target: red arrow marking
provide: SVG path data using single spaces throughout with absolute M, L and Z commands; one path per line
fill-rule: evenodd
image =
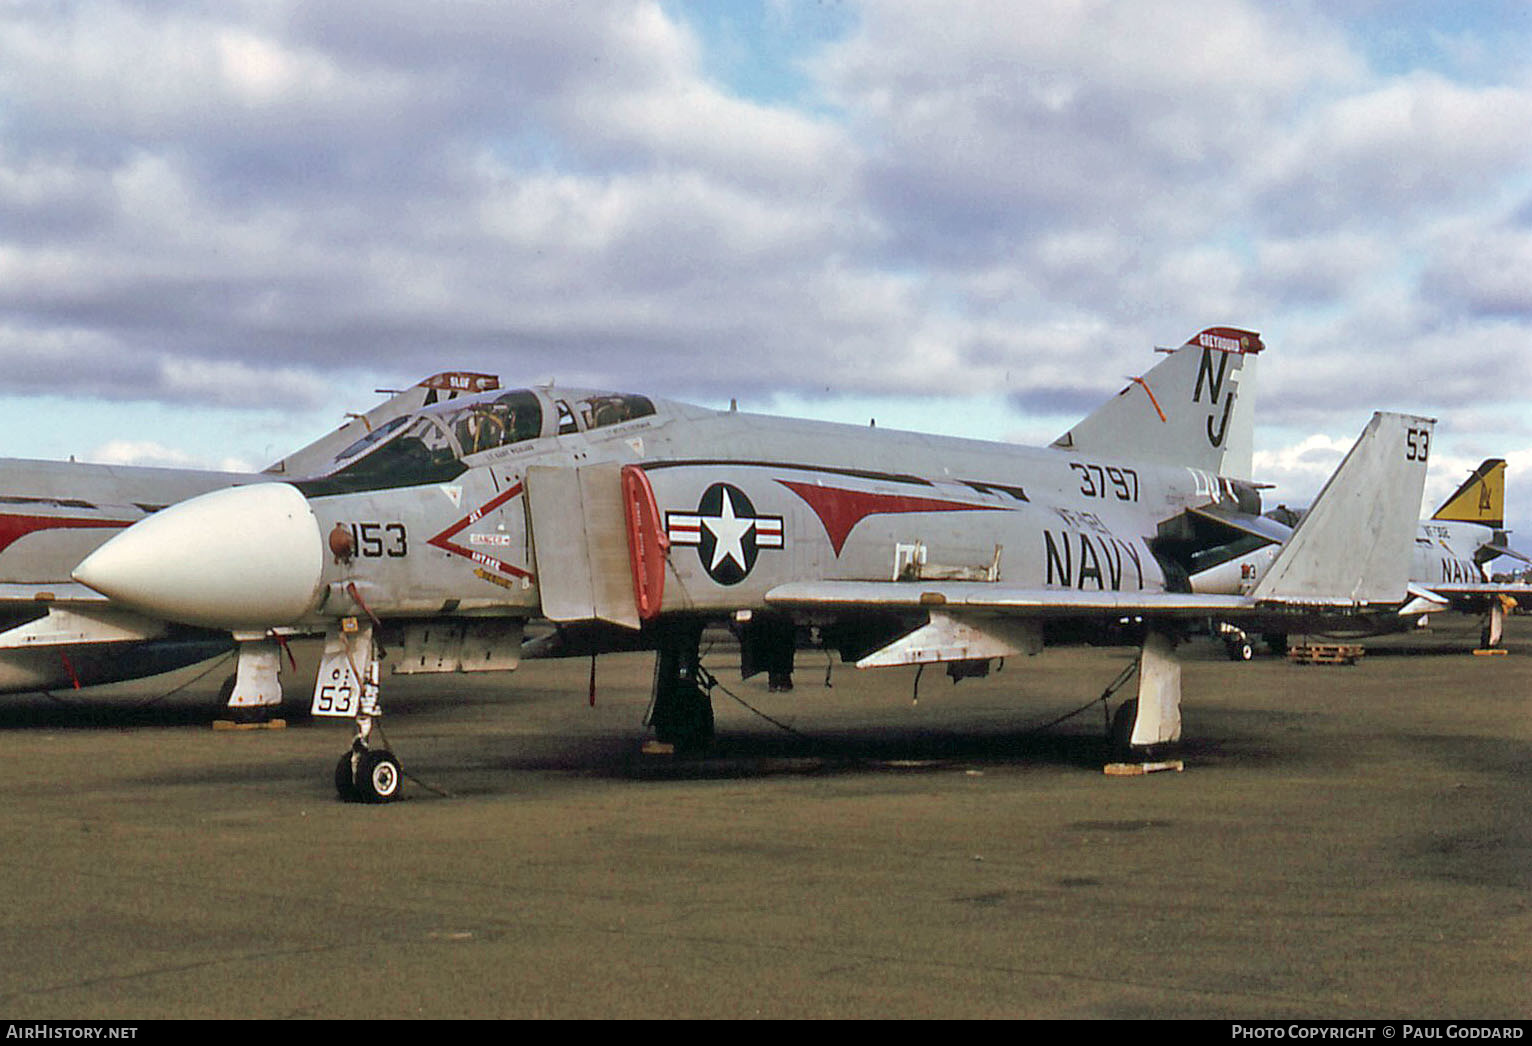
M 980 505 L 932 498 L 872 493 L 778 479 L 780 483 L 803 499 L 819 517 L 830 539 L 835 554 L 839 556 L 851 530 L 862 520 L 870 515 L 933 512 L 976 511 L 1007 511 L 1001 506 Z
M 481 507 L 437 535 L 427 540 L 428 544 L 513 577 L 531 579 L 535 576 L 529 571 L 514 566 L 494 557 L 471 550 L 453 542 L 452 538 L 523 491 L 523 484 L 519 482 L 492 499 Z

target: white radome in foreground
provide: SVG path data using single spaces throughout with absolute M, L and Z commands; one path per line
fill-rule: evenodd
M 284 483 L 262 483 L 210 492 L 165 509 L 137 523 L 102 545 L 73 571 L 74 579 L 118 602 L 169 621 L 222 629 L 262 629 L 298 620 L 311 608 L 319 591 L 324 551 L 318 521 L 299 489 Z

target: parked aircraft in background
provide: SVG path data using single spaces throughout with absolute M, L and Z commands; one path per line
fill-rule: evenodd
M 1507 606 L 1532 597 L 1532 585 L 1493 574 L 1491 564 L 1503 557 L 1528 564 L 1532 559 L 1509 546 L 1509 534 L 1504 530 L 1505 460 L 1487 458 L 1430 518 L 1422 523 L 1417 537 L 1412 580 L 1432 595 L 1448 600 L 1452 610 L 1486 615 L 1481 645 L 1488 648 L 1500 643 Z
M 1411 564 L 1410 581 L 1411 600 L 1405 613 L 1351 624 L 1350 631 L 1364 624 L 1386 632 L 1413 628 L 1428 614 L 1447 610 L 1482 615 L 1485 621 L 1480 645 L 1491 648 L 1501 642 L 1505 612 L 1519 600 L 1532 599 L 1532 584 L 1490 572 L 1491 563 L 1502 557 L 1529 563 L 1528 556 L 1510 547 L 1508 533 L 1504 530 L 1505 460 L 1496 458 L 1484 460 L 1428 520 L 1419 521 Z M 1226 592 L 1248 590 L 1275 556 L 1302 515 L 1280 507 L 1267 514 L 1267 522 L 1254 527 L 1243 542 L 1197 557 L 1191 573 L 1195 592 Z M 1225 640 L 1232 659 L 1249 660 L 1253 647 L 1243 629 L 1226 629 Z M 1267 642 L 1278 649 L 1285 647 L 1286 634 L 1268 634 Z
M 467 394 L 483 393 L 499 386 L 491 375 L 443 372 L 397 394 L 366 414 L 354 417 L 336 431 L 259 473 L 132 467 L 0 458 L 0 694 L 98 685 L 149 676 L 201 661 L 234 648 L 229 633 L 148 617 L 116 604 L 72 579 L 71 572 L 91 552 L 111 536 L 173 504 L 209 491 L 324 470 L 338 451 L 395 422 L 400 416 Z

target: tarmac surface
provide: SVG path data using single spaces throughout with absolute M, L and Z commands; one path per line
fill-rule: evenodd
M 1186 647 L 1184 773 L 1105 777 L 1100 705 L 1048 729 L 1036 728 L 1092 701 L 1132 655 L 1127 649 L 1051 651 L 959 685 L 927 670 L 913 704 L 914 670 L 861 673 L 837 663 L 827 690 L 823 655 L 801 654 L 794 693 L 768 693 L 762 680 L 741 683 L 721 650 L 705 658 L 724 686 L 791 732 L 715 692 L 719 740 L 706 759 L 642 755 L 651 656 L 602 658 L 594 707 L 587 702 L 589 661 L 529 662 L 513 675 L 386 679 L 386 734 L 411 776 L 404 801 L 376 808 L 337 802 L 331 776 L 351 726 L 295 713 L 286 731 L 213 732 L 209 706 L 227 665 L 167 698 L 165 681 L 112 700 L 34 697 L 0 702 L 0 956 L 0 1019 L 605 1017 L 1532 1018 L 1532 618 L 1512 619 L 1507 657 L 1470 657 L 1478 627 L 1374 642 L 1358 666 L 1295 666 L 1273 657 L 1233 664 L 1207 639 Z

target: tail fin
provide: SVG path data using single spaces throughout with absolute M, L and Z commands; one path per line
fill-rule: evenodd
M 1188 466 L 1236 479 L 1250 479 L 1252 468 L 1255 358 L 1264 347 L 1258 334 L 1240 329 L 1216 327 L 1202 331 L 1075 426 L 1052 444 L 1054 448 L 1160 464 Z
M 1259 601 L 1334 605 L 1399 603 L 1406 595 L 1434 419 L 1377 412 L 1251 593 Z
M 266 468 L 264 472 L 295 478 L 305 478 L 319 474 L 332 464 L 337 453 L 388 421 L 426 406 L 464 394 L 490 391 L 499 388 L 499 379 L 492 375 L 464 372 L 443 372 L 424 379 L 408 389 L 392 393 L 389 399 L 362 415 L 351 415 L 349 421 L 337 430 L 298 450 Z
M 1438 521 L 1475 523 L 1494 529 L 1502 529 L 1504 525 L 1504 510 L 1506 461 L 1502 459 L 1487 459 L 1477 467 L 1469 478 L 1438 509 L 1431 518 Z

